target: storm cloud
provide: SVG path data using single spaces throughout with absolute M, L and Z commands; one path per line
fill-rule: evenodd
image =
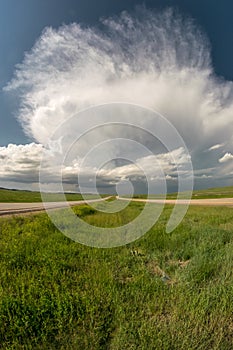
M 97 27 L 88 27 L 75 23 L 55 29 L 46 27 L 30 52 L 26 53 L 23 62 L 17 66 L 14 77 L 5 89 L 20 96 L 19 120 L 26 133 L 37 143 L 45 146 L 58 126 L 83 109 L 97 105 L 116 102 L 137 104 L 157 111 L 173 124 L 183 138 L 191 155 L 196 176 L 204 181 L 214 178 L 229 181 L 229 177 L 233 170 L 232 162 L 233 142 L 232 136 L 233 124 L 233 83 L 215 76 L 211 60 L 211 48 L 208 40 L 192 19 L 184 18 L 171 8 L 161 12 L 150 11 L 141 6 L 132 14 L 124 12 L 118 17 L 102 19 Z M 114 178 L 119 172 L 127 173 L 127 165 L 111 171 Z M 143 134 L 141 138 L 145 145 L 147 136 Z M 128 172 L 132 171 L 132 165 L 128 165 Z M 174 175 L 167 172 L 167 178 Z M 98 143 L 98 130 L 95 135 Z

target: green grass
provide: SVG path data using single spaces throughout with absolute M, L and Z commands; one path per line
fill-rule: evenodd
M 203 190 L 197 190 L 193 192 L 193 198 L 199 199 L 206 198 L 232 198 L 233 196 L 233 186 L 228 186 L 230 187 L 211 188 Z
M 211 350 L 228 350 L 232 348 L 233 338 L 233 211 L 229 208 L 207 208 L 191 207 L 183 221 L 176 230 L 169 234 L 165 233 L 165 225 L 172 209 L 171 205 L 166 207 L 158 223 L 141 239 L 126 246 L 109 249 L 90 248 L 71 241 L 57 230 L 50 221 L 46 214 L 0 220 L 0 249 L 1 253 L 0 288 L 0 349 L 9 350 L 50 350 L 54 349 L 69 350 L 87 350 L 157 349 L 178 350 L 196 349 Z M 134 202 L 123 211 L 115 214 L 100 213 L 86 206 L 81 206 L 74 209 L 76 214 L 91 223 L 101 226 L 115 226 L 127 222 L 140 212 L 144 205 Z
M 29 202 L 41 202 L 41 196 L 40 192 L 33 191 L 13 190 L 0 188 L 0 202 L 12 203 Z M 50 202 L 57 201 L 64 201 L 63 195 L 62 195 L 58 193 L 47 193 L 46 196 L 46 201 L 52 201 Z M 83 198 L 81 194 L 71 193 L 65 193 L 65 196 L 68 201 L 73 201 L 82 200 Z M 91 195 L 86 195 L 86 196 L 91 199 L 96 197 L 95 196 L 90 194 Z
M 192 199 L 200 199 L 221 198 L 233 198 L 233 186 L 229 186 L 230 187 L 207 188 L 209 189 L 197 190 L 193 191 L 192 195 Z M 164 197 L 164 196 L 159 194 L 157 195 L 152 195 L 148 196 L 143 194 L 139 195 L 135 195 L 134 198 L 139 198 L 143 199 L 147 198 L 156 199 L 160 199 Z M 177 197 L 177 193 L 167 193 L 166 198 L 169 199 L 176 199 Z M 184 192 L 180 194 L 184 196 L 185 199 L 185 192 Z
M 0 188 L 0 202 L 16 203 L 23 202 L 41 202 L 41 196 L 40 192 L 31 191 L 15 190 L 4 189 Z M 233 198 L 233 187 L 224 187 L 222 188 L 213 188 L 202 190 L 193 191 L 192 199 L 215 198 Z M 50 193 L 46 194 L 46 201 L 63 201 L 64 199 L 61 194 L 57 193 Z M 77 193 L 78 194 L 72 193 L 66 193 L 65 196 L 68 201 L 77 200 L 81 200 L 83 199 L 81 195 Z M 178 195 L 175 193 L 168 193 L 167 196 L 168 199 L 175 199 Z M 135 195 L 134 198 L 147 198 L 147 195 Z M 162 195 L 151 195 L 150 198 L 162 198 Z M 91 199 L 96 197 L 93 195 L 88 195 Z M 113 198 L 109 200 L 115 200 Z M 102 195 L 103 197 L 107 195 Z

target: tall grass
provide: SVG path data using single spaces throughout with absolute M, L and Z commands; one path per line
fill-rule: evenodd
M 165 224 L 171 212 L 171 207 L 167 205 L 158 223 L 140 240 L 123 247 L 108 249 L 100 249 L 83 246 L 70 240 L 59 232 L 50 221 L 46 214 L 0 220 L 0 247 L 1 251 L 0 290 L 0 350 L 47 349 L 89 349 L 94 350 L 151 349 L 210 349 L 231 349 L 233 341 L 233 276 L 232 272 L 233 246 L 233 211 L 229 208 L 207 208 L 191 207 L 183 221 L 176 230 L 169 234 L 165 233 Z M 133 203 L 126 209 L 120 213 L 112 214 L 100 213 L 84 206 L 76 209 L 76 214 L 91 223 L 101 226 L 115 226 L 128 221 L 141 211 L 142 203 Z

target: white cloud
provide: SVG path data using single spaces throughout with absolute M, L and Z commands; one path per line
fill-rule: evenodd
M 75 184 L 78 185 L 78 176 L 85 179 L 86 184 L 91 182 L 90 186 L 95 186 L 92 183 L 95 176 L 97 173 L 98 182 L 107 185 L 114 185 L 127 179 L 145 181 L 145 174 L 152 181 L 156 182 L 165 179 L 173 179 L 172 175 L 177 176 L 177 165 L 184 167 L 188 160 L 184 150 L 180 148 L 170 152 L 149 156 L 142 157 L 136 160 L 135 164 L 129 164 L 116 166 L 114 163 L 100 169 L 90 166 L 82 166 L 82 159 L 74 159 L 69 165 L 63 164 L 61 170 L 64 183 L 71 185 Z M 17 183 L 27 183 L 29 184 L 38 182 L 38 178 L 42 156 L 46 149 L 40 144 L 31 143 L 26 145 L 16 145 L 10 144 L 6 147 L 0 147 L 0 182 L 5 181 Z M 48 162 L 43 169 L 43 178 L 48 180 L 53 186 L 60 179 L 57 175 L 60 167 Z
M 74 182 L 78 174 L 85 177 L 92 176 L 97 173 L 99 177 L 107 179 L 111 179 L 111 182 L 114 181 L 117 183 L 131 177 L 144 177 L 145 174 L 152 179 L 152 177 L 156 180 L 167 177 L 167 178 L 171 178 L 169 176 L 173 174 L 177 174 L 177 166 L 182 167 L 185 172 L 185 167 L 189 160 L 183 148 L 179 148 L 170 152 L 153 155 L 145 156 L 140 158 L 136 160 L 134 164 L 132 163 L 116 166 L 113 162 L 102 168 L 98 170 L 97 168 L 89 166 L 82 166 L 82 160 L 80 159 L 78 160 L 74 159 L 71 165 L 67 166 L 63 165 L 62 172 L 64 180 Z
M 210 175 L 203 174 L 201 177 L 201 178 L 208 179 L 213 177 L 214 176 Z
M 41 158 L 43 147 L 41 144 L 31 143 L 32 144 L 20 145 L 10 144 L 5 147 L 0 147 L 0 181 L 4 180 L 16 182 L 27 183 L 38 182 L 38 174 Z
M 224 145 L 224 143 L 220 144 L 216 144 L 212 146 L 207 150 L 209 151 L 216 150 L 223 147 Z
M 168 10 L 161 14 L 142 10 L 136 17 L 123 13 L 120 18 L 109 19 L 103 20 L 105 28 L 103 32 L 94 28 L 84 28 L 77 24 L 67 25 L 57 29 L 47 28 L 30 52 L 26 54 L 24 61 L 18 66 L 15 77 L 9 85 L 7 89 L 15 89 L 21 93 L 22 103 L 18 117 L 26 130 L 37 142 L 46 143 L 57 126 L 76 112 L 88 106 L 115 101 L 131 102 L 153 108 L 166 116 L 176 126 L 188 145 L 194 147 L 218 135 L 231 136 L 232 117 L 233 105 L 231 99 L 233 91 L 232 82 L 220 81 L 215 78 L 212 69 L 208 42 L 202 33 L 193 25 L 191 20 L 185 20 L 173 14 L 172 10 Z
M 102 21 L 102 29 L 91 27 L 86 28 L 78 24 L 65 25 L 57 29 L 46 28 L 30 52 L 26 54 L 23 62 L 17 66 L 14 79 L 9 83 L 7 90 L 14 90 L 20 95 L 21 103 L 18 117 L 24 129 L 37 143 L 46 144 L 59 124 L 69 119 L 72 115 L 89 106 L 112 102 L 123 102 L 139 104 L 157 111 L 166 117 L 177 129 L 183 138 L 194 159 L 198 164 L 200 154 L 204 154 L 209 144 L 214 144 L 208 150 L 215 150 L 226 144 L 230 146 L 229 151 L 233 152 L 231 141 L 233 125 L 233 83 L 216 77 L 212 67 L 209 43 L 204 34 L 193 24 L 192 20 L 182 18 L 169 9 L 161 13 L 152 12 L 142 8 L 132 15 L 125 12 L 119 17 L 109 18 Z M 231 158 L 231 152 L 219 160 L 206 154 L 203 162 L 209 168 L 221 167 L 226 160 Z M 112 176 L 123 176 L 127 173 L 137 173 L 135 167 L 129 165 L 112 171 Z M 93 135 L 92 141 L 97 144 L 100 136 L 112 137 L 116 133 L 102 130 Z M 171 177 L 170 164 L 163 154 L 160 159 Z M 139 162 L 150 167 L 150 161 L 142 158 Z M 148 136 L 141 136 L 142 143 L 146 144 Z M 64 133 L 76 133 L 78 130 L 64 130 Z M 66 174 L 73 171 L 67 163 Z M 82 120 L 84 126 L 88 124 L 88 120 Z M 87 140 L 83 145 L 84 151 L 88 144 Z M 225 167 L 221 169 L 223 176 Z M 218 168 L 215 174 L 219 173 Z
M 62 172 L 63 183 L 67 192 L 70 190 L 74 191 L 79 188 L 78 179 L 82 182 L 82 187 L 85 185 L 86 190 L 95 190 L 95 177 L 97 174 L 97 186 L 103 188 L 108 188 L 128 180 L 139 183 L 145 183 L 147 178 L 153 186 L 161 185 L 163 181 L 168 181 L 177 182 L 178 175 L 177 170 L 184 175 L 186 174 L 186 166 L 189 162 L 189 158 L 184 149 L 179 148 L 169 152 L 156 154 L 141 157 L 136 160 L 134 164 L 130 163 L 118 166 L 113 162 L 99 169 L 91 165 L 82 165 L 83 159 L 79 158 L 73 159 L 68 166 L 65 162 L 61 168 L 51 163 L 47 159 L 43 169 L 43 174 L 45 182 L 43 189 L 50 191 L 61 189 L 57 184 L 59 180 L 58 172 Z M 42 144 L 30 143 L 32 144 L 20 145 L 9 144 L 7 147 L 0 147 L 0 182 L 1 186 L 12 187 L 18 187 L 28 189 L 39 189 L 37 185 L 39 178 L 39 173 L 42 156 L 46 150 Z M 224 176 L 223 170 L 219 171 L 216 168 L 202 169 L 195 171 L 195 179 L 212 179 L 214 173 L 216 178 Z M 233 159 L 233 154 L 227 153 L 218 161 L 224 163 Z M 232 173 L 232 168 L 228 166 L 225 172 L 229 177 Z
M 219 162 L 222 163 L 229 162 L 227 161 L 233 160 L 233 155 L 232 154 L 227 152 L 228 153 L 223 154 L 225 155 L 219 159 Z

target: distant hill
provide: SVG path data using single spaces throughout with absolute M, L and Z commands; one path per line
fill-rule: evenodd
M 23 202 L 41 202 L 41 196 L 40 192 L 35 191 L 12 189 L 8 189 L 0 187 L 0 202 L 16 203 Z M 233 198 L 233 186 L 228 187 L 210 188 L 206 189 L 198 190 L 193 191 L 192 199 L 217 198 Z M 61 193 L 48 193 L 47 197 L 49 201 L 63 201 L 64 199 Z M 70 201 L 75 200 L 79 200 L 83 199 L 82 195 L 78 193 L 66 193 L 65 195 L 67 200 Z M 177 197 L 177 193 L 168 193 L 166 198 L 174 199 Z M 133 197 L 141 198 L 145 198 L 148 196 L 141 194 L 143 195 L 136 195 Z M 151 195 L 150 198 L 161 198 L 161 195 Z M 90 198 L 92 198 L 96 195 L 89 194 Z
M 226 187 L 220 187 L 212 188 L 197 190 L 193 191 L 192 195 L 192 199 L 219 198 L 233 198 L 233 186 L 230 186 Z M 168 198 L 166 199 L 176 199 L 177 197 L 177 193 L 168 193 L 166 197 Z M 153 199 L 159 198 L 157 199 L 163 198 L 163 195 L 159 194 L 158 195 L 154 194 L 156 195 L 150 195 L 149 198 L 155 198 Z M 134 198 L 147 198 L 147 196 L 143 194 L 139 195 L 135 195 Z M 186 192 L 182 193 L 185 199 L 185 193 Z
M 197 190 L 193 191 L 193 196 L 191 197 L 195 199 L 214 198 L 233 198 L 233 186 L 227 186 L 229 187 L 224 187 L 210 188 L 202 190 Z
M 42 201 L 40 192 L 26 190 L 8 189 L 0 187 L 0 202 L 16 203 L 25 202 L 40 202 Z M 48 192 L 47 197 L 49 201 L 63 201 L 64 199 L 62 195 L 63 194 L 55 193 L 49 193 Z M 82 195 L 77 193 L 66 193 L 66 199 L 70 201 L 73 200 L 80 200 L 82 199 Z

